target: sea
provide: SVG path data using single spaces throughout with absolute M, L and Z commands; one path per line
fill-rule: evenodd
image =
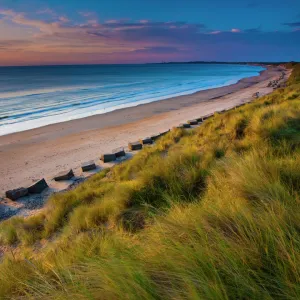
M 91 116 L 104 114 L 115 110 L 170 98 L 177 96 L 191 94 L 199 91 L 233 84 L 244 78 L 258 75 L 265 68 L 258 66 L 227 64 L 145 64 L 143 65 L 102 65 L 46 66 L 14 67 L 0 67 L 0 136 L 40 127 L 47 125 Z

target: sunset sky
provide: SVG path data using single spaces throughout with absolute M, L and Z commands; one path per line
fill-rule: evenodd
M 0 65 L 86 64 L 95 63 L 137 63 L 171 61 L 209 60 L 226 61 L 281 61 L 300 60 L 300 0 L 261 0 L 257 1 L 229 0 L 74 0 L 0 0 Z

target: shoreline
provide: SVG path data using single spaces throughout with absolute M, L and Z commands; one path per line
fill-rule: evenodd
M 80 170 L 80 164 L 93 159 L 100 168 L 108 167 L 112 165 L 99 163 L 99 156 L 104 153 L 110 153 L 112 149 L 127 145 L 128 142 L 165 131 L 182 122 L 215 112 L 230 108 L 239 104 L 251 101 L 252 94 L 258 91 L 263 95 L 270 93 L 274 89 L 265 87 L 270 80 L 279 76 L 282 69 L 277 67 L 269 67 L 257 76 L 242 79 L 235 84 L 201 91 L 184 96 L 180 96 L 122 109 L 107 113 L 50 125 L 21 132 L 0 136 L 0 160 L 1 166 L 0 175 L 2 179 L 0 185 L 0 197 L 8 190 L 23 186 L 27 186 L 40 179 L 45 178 L 51 188 L 40 197 L 38 208 L 40 208 L 50 193 L 68 188 L 73 182 L 55 183 L 51 179 L 60 171 L 72 168 L 75 172 L 76 177 L 81 178 L 89 176 L 93 173 L 83 175 Z M 26 196 L 24 200 L 13 203 L 16 210 L 23 208 L 23 214 L 30 214 L 36 208 Z
M 56 122 L 50 123 L 40 120 L 38 126 L 38 123 L 32 126 L 28 126 L 27 123 L 32 121 L 28 120 L 22 123 L 17 123 L 9 126 L 13 126 L 18 125 L 14 132 L 1 132 L 0 138 L 6 136 L 29 131 L 42 128 L 53 125 L 57 125 L 79 120 L 83 119 L 87 119 L 96 116 L 104 115 L 109 114 L 116 111 L 138 107 L 144 105 L 167 100 L 173 100 L 182 97 L 191 96 L 196 94 L 202 92 L 224 88 L 238 84 L 244 80 L 261 76 L 263 72 L 268 71 L 268 66 L 264 65 L 259 65 L 260 67 L 265 69 L 258 72 L 258 75 L 247 77 L 238 80 L 234 83 L 230 83 L 215 87 L 211 87 L 205 88 L 195 91 L 185 91 L 179 92 L 174 95 L 163 96 L 159 99 L 146 100 L 146 99 L 135 102 L 131 102 L 117 106 L 107 108 L 107 111 L 97 113 L 86 116 L 72 117 L 68 120 L 56 120 Z M 27 129 L 21 129 L 18 127 L 22 127 L 22 124 Z M 9 116 L 5 116 L 0 119 L 4 119 L 9 118 Z M 257 65 L 252 65 L 257 67 Z M 125 107 L 121 106 L 125 105 Z
M 98 114 L 86 117 L 54 123 L 39 127 L 21 131 L 5 134 L 0 136 L 0 147 L 2 146 L 1 139 L 8 137 L 9 138 L 15 135 L 17 136 L 28 133 L 34 135 L 39 131 L 50 132 L 53 128 L 58 126 L 65 131 L 65 127 L 69 129 L 78 123 L 85 123 L 85 120 L 89 122 L 93 119 L 99 119 L 101 116 L 106 118 L 106 116 L 113 117 L 121 115 L 125 112 L 133 110 L 137 110 L 141 108 L 143 114 L 139 118 L 135 118 L 134 121 L 140 120 L 146 117 L 152 117 L 146 110 L 155 106 L 163 106 L 163 112 L 169 112 L 168 108 L 164 107 L 168 105 L 167 101 L 172 101 L 175 105 L 169 110 L 178 109 L 182 107 L 186 107 L 186 105 L 177 105 L 183 100 L 190 100 L 185 98 L 193 98 L 199 95 L 199 101 L 212 100 L 228 95 L 241 89 L 249 87 L 260 81 L 261 79 L 257 81 L 253 80 L 256 78 L 258 79 L 264 75 L 264 73 L 273 71 L 275 69 L 280 69 L 278 67 L 261 66 L 267 69 L 259 71 L 259 75 L 244 78 L 239 80 L 235 83 L 215 88 L 211 88 L 197 91 L 190 94 L 175 96 L 147 103 L 138 104 L 136 105 L 118 109 L 101 114 Z M 111 126 L 111 122 L 109 122 L 109 126 L 102 127 L 104 126 L 92 128 L 92 126 L 87 126 L 86 130 L 99 129 Z M 120 120 L 115 120 L 112 122 L 122 126 L 125 122 L 117 122 Z M 194 101 L 186 101 L 187 103 L 192 105 L 197 103 Z M 161 113 L 160 111 L 153 110 L 152 115 L 155 114 Z M 230 87 L 231 92 L 226 93 L 226 89 Z M 156 105 L 157 103 L 161 103 L 161 105 Z M 205 100 L 202 96 L 206 96 Z

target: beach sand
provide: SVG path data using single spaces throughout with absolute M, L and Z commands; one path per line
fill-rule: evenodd
M 115 148 L 127 145 L 129 141 L 134 141 L 169 129 L 182 122 L 235 106 L 239 104 L 251 101 L 253 93 L 258 92 L 262 95 L 270 93 L 274 89 L 266 87 L 269 81 L 278 77 L 283 69 L 275 67 L 270 67 L 259 76 L 244 79 L 236 84 L 224 87 L 201 91 L 191 95 L 177 97 L 123 109 L 101 115 L 97 115 L 85 118 L 52 125 L 0 137 L 0 162 L 1 166 L 0 173 L 0 195 L 4 194 L 6 190 L 29 185 L 38 179 L 45 178 L 53 190 L 61 190 L 65 188 L 65 183 L 58 184 L 51 180 L 58 172 L 72 168 L 79 176 L 81 163 L 94 159 L 99 166 L 99 156 Z

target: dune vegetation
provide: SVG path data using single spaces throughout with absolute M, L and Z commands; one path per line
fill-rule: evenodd
M 95 175 L 72 191 L 52 196 L 43 213 L 29 218 L 13 218 L 0 224 L 0 246 L 7 251 L 0 265 L 0 299 L 275 299 L 300 299 L 300 99 L 300 65 L 293 65 L 293 71 L 287 86 L 236 109 L 221 114 L 217 113 L 194 130 L 176 129 L 159 139 L 155 145 L 144 149 L 128 161 Z

